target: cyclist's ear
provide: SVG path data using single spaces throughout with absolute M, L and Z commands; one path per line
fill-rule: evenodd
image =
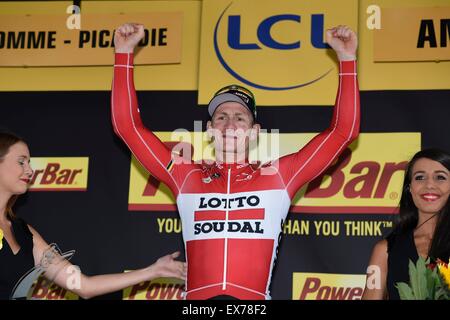
M 208 138 L 211 139 L 213 138 L 213 132 L 212 123 L 213 122 L 209 121 L 207 123 L 207 132 L 206 130 Z
M 251 129 L 250 134 L 250 139 L 252 140 L 256 140 L 259 134 L 260 130 L 261 129 L 260 124 L 256 123 L 254 123 Z

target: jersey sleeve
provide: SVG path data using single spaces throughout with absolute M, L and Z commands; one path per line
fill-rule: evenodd
M 169 186 L 173 193 L 177 196 L 179 191 L 178 183 L 171 172 L 173 165 L 173 159 L 170 150 L 149 130 L 144 125 L 140 117 L 133 77 L 133 54 L 127 54 L 115 53 L 114 77 L 112 83 L 111 110 L 112 122 L 115 133 L 122 139 L 144 168 L 159 180 Z
M 360 117 L 360 106 L 359 93 L 356 68 L 356 61 L 341 61 L 339 68 L 339 85 L 331 123 L 330 127 L 313 138 L 310 142 L 297 152 L 283 157 L 273 163 L 278 167 L 278 171 L 285 184 L 291 199 L 299 189 L 306 183 L 314 179 L 330 166 L 333 161 L 352 141 L 356 139 L 359 133 Z

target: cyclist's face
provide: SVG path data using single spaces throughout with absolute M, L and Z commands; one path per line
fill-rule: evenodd
M 253 118 L 249 110 L 242 105 L 236 102 L 226 102 L 219 106 L 214 113 L 211 122 L 208 123 L 208 129 L 215 140 L 216 151 L 238 152 L 238 153 L 247 151 L 251 129 L 259 128 L 259 125 L 253 123 Z
M 236 102 L 226 102 L 219 106 L 215 111 L 212 118 L 212 127 L 223 132 L 228 129 L 233 130 L 241 129 L 245 131 L 251 128 L 253 123 L 253 119 L 251 113 L 247 108 L 240 104 Z

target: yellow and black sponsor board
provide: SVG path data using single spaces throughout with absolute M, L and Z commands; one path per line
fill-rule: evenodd
M 354 143 L 340 155 L 336 162 L 319 177 L 298 191 L 292 202 L 291 212 L 320 213 L 382 213 L 391 214 L 396 212 L 400 198 L 404 174 L 407 162 L 421 147 L 421 133 L 362 133 Z M 176 203 L 168 187 L 151 176 L 133 157 L 131 163 L 129 190 L 129 210 L 134 211 L 146 210 L 153 211 L 176 211 Z M 183 137 L 179 136 L 175 137 L 169 132 L 156 132 L 156 136 L 169 145 L 175 145 L 179 140 L 193 147 L 193 162 L 202 159 L 213 159 L 211 146 L 205 136 L 201 133 L 186 133 Z M 275 141 L 279 147 L 276 153 L 279 156 L 295 152 L 309 141 L 315 134 L 298 133 L 278 134 Z M 261 143 L 261 141 L 271 141 L 272 137 L 267 136 L 261 138 L 258 150 L 253 150 L 251 160 L 258 159 L 264 162 L 274 155 L 269 144 Z
M 33 175 L 30 184 L 30 191 L 86 191 L 88 187 L 88 177 L 89 157 L 32 157 L 30 163 L 33 170 Z
M 361 299 L 364 290 L 366 275 L 348 274 L 309 273 L 295 272 L 297 273 L 293 273 L 293 283 L 292 300 L 357 300 Z

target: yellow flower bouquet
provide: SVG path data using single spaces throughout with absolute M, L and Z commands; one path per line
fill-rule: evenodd
M 450 268 L 449 270 L 450 258 L 448 263 L 445 263 L 438 259 L 437 265 L 438 267 L 439 273 L 441 277 L 443 284 L 447 290 L 450 290 Z
M 409 284 L 402 282 L 396 284 L 401 300 L 450 300 L 450 271 L 448 267 L 448 264 L 438 259 L 436 264 L 430 263 L 430 259 L 426 260 L 420 256 L 415 265 L 410 259 L 409 266 L 410 283 Z

